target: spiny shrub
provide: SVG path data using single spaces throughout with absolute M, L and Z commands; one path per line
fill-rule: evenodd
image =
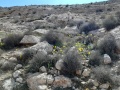
M 98 25 L 95 24 L 95 22 L 86 22 L 82 24 L 81 24 L 78 28 L 79 31 L 77 31 L 81 34 L 82 33 L 88 34 L 90 31 L 97 30 L 99 28 Z
M 43 38 L 42 40 L 46 40 L 49 44 L 51 44 L 55 46 L 60 46 L 60 48 L 63 44 L 63 41 L 64 35 L 60 33 L 53 31 L 49 31 Z
M 79 21 L 77 24 L 77 29 L 80 29 L 80 27 L 84 22 L 83 21 Z
M 19 46 L 19 42 L 22 40 L 23 36 L 23 35 L 16 34 L 13 34 L 9 35 L 1 40 L 4 45 L 1 47 L 4 49 L 11 49 L 17 46 Z
M 27 64 L 30 58 L 31 60 L 35 53 L 32 49 L 26 49 L 24 50 L 23 51 L 22 55 L 21 55 L 17 57 L 18 63 L 25 64 Z
M 114 82 L 110 72 L 110 69 L 108 67 L 102 66 L 100 66 L 95 68 L 94 67 L 93 72 L 98 82 L 102 84 L 106 83 L 110 83 L 112 86 L 114 83 Z
M 33 72 L 31 73 L 38 72 L 40 67 L 43 66 L 45 66 L 47 68 L 53 67 L 56 62 L 56 61 L 49 56 L 44 54 L 43 52 L 38 52 L 33 58 L 30 62 L 30 66 L 28 67 L 27 72 Z
M 78 50 L 69 50 L 66 54 L 63 60 L 63 66 L 61 72 L 62 74 L 66 75 L 71 76 L 75 75 L 77 70 L 81 70 L 82 68 L 81 61 L 79 59 L 80 57 L 77 51 Z
M 96 51 L 91 52 L 90 58 L 89 61 L 89 65 L 94 66 L 98 66 L 102 64 L 103 58 L 100 53 L 100 52 L 96 50 Z
M 120 11 L 116 12 L 115 14 L 117 21 L 118 25 L 120 25 Z
M 115 53 L 117 49 L 117 46 L 116 41 L 113 35 L 112 34 L 108 34 L 106 35 L 101 39 L 99 40 L 97 44 L 98 50 L 99 50 L 101 54 L 107 54 L 114 60 L 118 58 L 117 54 Z
M 103 21 L 103 26 L 107 31 L 111 31 L 110 30 L 115 28 L 118 24 L 116 18 L 115 19 L 112 15 L 111 17 L 109 17 Z

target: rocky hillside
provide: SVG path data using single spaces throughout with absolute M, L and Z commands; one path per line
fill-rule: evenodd
M 45 5 L 42 6 L 38 5 L 25 6 L 5 7 L 0 7 L 0 90 L 120 90 L 120 10 L 120 2 L 117 0 L 110 0 L 106 2 L 99 2 L 87 4 L 79 5 L 56 5 L 58 6 L 52 5 L 53 6 Z

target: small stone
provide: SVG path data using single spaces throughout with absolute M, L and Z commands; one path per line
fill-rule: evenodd
M 19 77 L 17 79 L 16 77 L 16 82 L 23 83 L 23 78 Z
M 13 77 L 16 78 L 20 76 L 20 74 L 22 74 L 20 70 L 18 70 L 13 73 Z
M 23 68 L 22 67 L 22 65 L 21 64 L 17 64 L 15 68 L 13 69 L 16 70 Z
M 47 67 L 43 66 L 42 67 L 41 66 L 39 70 L 44 73 L 47 72 L 46 68 Z
M 100 85 L 100 88 L 103 89 L 108 89 L 110 85 L 108 84 L 110 83 L 108 83 Z
M 81 70 L 77 70 L 76 73 L 77 75 L 81 75 L 82 71 Z
M 88 77 L 89 76 L 91 71 L 89 70 L 91 69 L 84 69 L 83 73 L 81 74 L 85 77 Z
M 37 90 L 48 90 L 48 87 L 45 85 L 39 85 Z
M 55 64 L 56 69 L 61 70 L 63 65 L 63 60 L 61 59 L 57 61 L 56 66 Z
M 104 54 L 104 64 L 110 64 L 112 62 L 110 56 L 108 54 Z
M 83 81 L 83 82 L 80 83 L 83 85 L 85 85 L 87 83 Z

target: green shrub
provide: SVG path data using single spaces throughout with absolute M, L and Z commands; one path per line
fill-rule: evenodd
M 95 68 L 94 67 L 93 72 L 98 82 L 102 84 L 107 83 L 111 83 L 109 84 L 114 85 L 114 82 L 110 72 L 110 69 L 108 67 L 100 66 Z
M 115 18 L 112 16 L 108 18 L 103 21 L 103 27 L 108 31 L 115 28 L 117 25 L 118 27 L 118 24 L 116 18 Z
M 50 44 L 54 45 L 55 46 L 60 46 L 60 47 L 63 45 L 63 41 L 64 35 L 60 33 L 53 31 L 49 31 L 43 38 L 43 40 L 45 40 Z
M 11 49 L 17 46 L 19 46 L 19 42 L 22 40 L 23 36 L 23 35 L 16 34 L 13 34 L 9 35 L 1 40 L 4 45 L 1 47 L 4 49 Z
M 72 52 L 71 50 L 67 52 L 63 60 L 63 66 L 61 72 L 62 74 L 70 76 L 74 76 L 75 75 L 77 70 L 81 70 L 82 68 L 82 67 L 81 63 L 79 59 L 80 59 L 80 55 L 78 54 L 77 50 L 73 50 Z
M 99 50 L 101 54 L 108 54 L 112 59 L 113 60 L 117 59 L 118 57 L 116 53 L 115 53 L 117 49 L 117 46 L 116 41 L 113 35 L 109 34 L 105 35 L 102 39 L 99 40 L 97 44 L 98 50 Z
M 95 51 L 91 52 L 91 53 L 89 61 L 89 65 L 94 66 L 98 66 L 102 64 L 103 58 L 100 53 L 99 51 Z
M 79 31 L 77 31 L 81 34 L 82 33 L 88 34 L 90 31 L 97 30 L 99 28 L 98 25 L 95 24 L 95 22 L 86 22 L 82 24 L 81 24 L 78 28 Z

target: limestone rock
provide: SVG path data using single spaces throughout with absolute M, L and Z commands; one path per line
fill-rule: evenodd
M 5 80 L 3 84 L 3 86 L 4 90 L 13 90 L 14 84 L 14 80 L 10 78 L 10 79 Z
M 18 77 L 23 73 L 19 70 L 18 70 L 13 73 L 13 77 L 16 78 Z
M 33 45 L 39 42 L 41 40 L 37 37 L 32 35 L 25 35 L 21 41 L 20 40 L 20 44 L 29 45 Z
M 56 69 L 61 70 L 63 66 L 63 60 L 61 58 L 60 61 L 59 59 L 55 65 Z
M 39 89 L 38 88 L 39 85 L 44 85 L 48 84 L 51 85 L 53 83 L 54 79 L 52 76 L 53 75 L 47 75 L 47 73 L 40 74 L 38 73 L 34 73 L 36 74 L 29 75 L 27 79 L 27 83 L 29 87 L 30 90 L 41 90 Z
M 110 56 L 108 54 L 104 54 L 104 64 L 110 64 L 112 62 Z
M 64 88 L 71 87 L 72 83 L 71 79 L 68 78 L 61 75 L 62 76 L 59 76 L 55 77 L 55 81 L 53 82 L 53 86 L 56 87 L 63 87 Z
M 108 84 L 110 83 L 107 83 L 100 85 L 100 88 L 103 89 L 108 89 L 110 85 Z
M 44 41 L 45 42 L 40 42 L 37 44 L 29 48 L 32 50 L 36 52 L 41 51 L 48 52 L 46 53 L 51 53 L 53 49 L 53 48 L 48 42 Z
M 90 69 L 84 69 L 83 73 L 81 74 L 85 77 L 88 77 L 89 76 L 91 72 Z

